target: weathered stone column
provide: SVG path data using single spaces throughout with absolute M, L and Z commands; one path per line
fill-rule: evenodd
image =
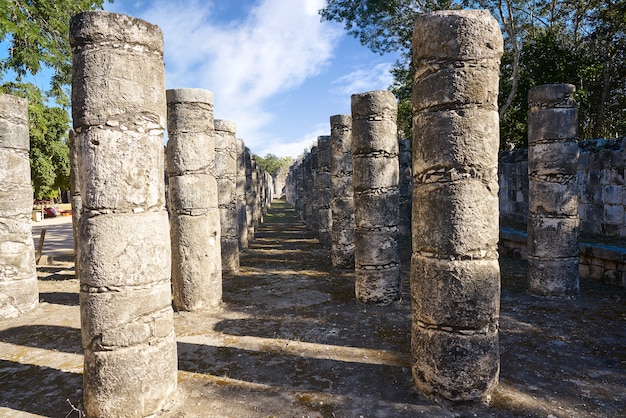
M 578 201 L 577 190 L 577 172 L 579 149 L 577 141 L 578 125 L 576 103 L 573 97 L 575 86 L 567 84 L 537 86 L 529 91 L 528 101 L 529 105 L 528 138 L 529 207 L 528 234 L 529 290 L 533 293 L 544 296 L 571 297 L 579 293 Z
M 26 99 L 0 93 L 0 223 L 2 227 L 0 231 L 0 319 L 17 317 L 37 306 L 39 297 L 31 223 L 33 203 L 33 193 L 31 185 L 29 150 L 28 103 Z
M 234 122 L 217 119 L 215 123 L 215 161 L 221 229 L 221 240 L 222 270 L 226 272 L 239 272 L 239 236 L 237 202 L 237 153 L 236 126 Z
M 79 223 L 77 266 L 80 272 L 80 304 L 84 366 L 83 391 L 85 414 L 90 417 L 140 417 L 157 413 L 172 399 L 177 387 L 177 357 L 170 284 L 171 253 L 168 217 L 164 203 L 164 170 L 163 141 L 166 113 L 162 34 L 159 28 L 144 21 L 123 15 L 91 10 L 73 16 L 70 22 L 70 41 L 73 53 L 72 103 L 73 124 L 80 154 L 78 160 L 80 185 L 83 201 L 83 209 Z
M 237 139 L 236 142 L 237 149 L 236 170 L 236 190 L 237 212 L 238 231 L 239 231 L 238 241 L 239 249 L 244 250 L 248 248 L 248 230 L 247 221 L 246 198 L 246 175 L 245 152 L 245 145 L 242 139 Z
M 413 186 L 412 163 L 411 140 L 399 140 L 399 170 L 400 174 L 399 181 L 399 236 L 408 238 L 411 236 L 412 216 L 412 204 Z
M 354 269 L 354 205 L 352 179 L 352 160 L 351 137 L 352 124 L 351 115 L 335 115 L 330 117 L 331 139 L 331 203 L 332 221 L 331 236 L 332 240 L 331 247 L 331 262 L 334 267 L 345 269 Z
M 220 215 L 218 207 L 218 186 L 215 176 L 215 138 L 213 130 L 213 92 L 201 89 L 167 89 L 168 129 L 168 138 L 166 156 L 169 181 L 169 208 L 171 228 L 170 232 L 172 247 L 172 288 L 174 309 L 178 311 L 198 311 L 218 306 L 222 298 L 222 278 L 220 244 Z
M 72 224 L 74 253 L 74 260 L 76 261 L 77 250 L 78 226 L 79 221 L 82 210 L 82 200 L 79 187 L 78 171 L 79 171 L 78 163 L 79 153 L 75 139 L 75 132 L 71 128 L 68 137 L 70 168 L 70 200 L 72 212 Z M 77 279 L 80 277 L 75 265 L 75 275 Z
M 422 15 L 416 19 L 413 36 L 413 58 L 416 71 L 413 89 L 413 171 L 414 177 L 413 212 L 413 248 L 411 272 L 411 290 L 413 315 L 412 348 L 413 374 L 417 388 L 427 395 L 457 401 L 487 400 L 498 382 L 499 366 L 498 328 L 500 281 L 497 247 L 498 237 L 498 175 L 499 122 L 497 105 L 499 65 L 503 44 L 498 24 L 487 11 L 442 11 Z
M 384 90 L 379 90 L 365 93 L 352 95 L 351 101 L 352 117 L 352 128 L 351 143 L 353 163 L 353 193 L 355 213 L 355 288 L 357 300 L 364 303 L 387 304 L 400 299 L 401 291 L 400 257 L 398 241 L 398 205 L 399 201 L 398 188 L 399 175 L 397 129 L 397 100 L 391 92 Z
M 254 180 L 253 157 L 249 149 L 245 146 L 244 151 L 244 156 L 246 179 L 245 189 L 246 201 L 247 234 L 249 242 L 254 240 L 255 227 L 254 220 L 254 210 L 256 195 L 255 182 Z
M 318 136 L 318 168 L 316 178 L 316 186 L 318 206 L 318 239 L 322 248 L 326 248 L 330 249 L 332 240 L 331 235 L 332 223 L 331 200 L 331 136 Z

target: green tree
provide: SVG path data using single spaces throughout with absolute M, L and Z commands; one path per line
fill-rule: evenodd
M 279 157 L 273 154 L 269 153 L 262 157 L 255 155 L 255 159 L 258 165 L 271 175 L 274 175 L 278 169 L 283 168 L 289 168 L 294 162 L 293 158 L 289 157 Z
M 71 82 L 71 51 L 69 43 L 69 21 L 71 16 L 82 11 L 102 8 L 104 0 L 2 0 L 0 4 L 0 41 L 6 41 L 9 50 L 0 59 L 0 91 L 26 98 L 29 102 L 30 156 L 32 181 L 36 199 L 48 199 L 57 197 L 59 188 L 69 190 L 69 151 L 66 141 L 70 120 L 67 108 L 69 104 L 69 92 L 68 87 Z M 41 92 L 38 87 L 25 81 L 30 77 L 46 77 L 51 72 L 49 89 Z M 56 102 L 57 106 L 50 106 L 50 99 Z
M 501 138 L 503 146 L 507 144 L 524 146 L 526 142 L 527 108 L 527 90 L 537 85 L 549 83 L 571 83 L 577 87 L 577 98 L 580 104 L 581 137 L 598 136 L 609 137 L 626 133 L 626 94 L 625 90 L 626 68 L 626 2 L 619 0 L 483 0 L 432 1 L 420 0 L 328 0 L 325 8 L 319 12 L 323 20 L 342 22 L 348 32 L 359 39 L 362 44 L 379 53 L 401 51 L 401 57 L 393 69 L 394 83 L 390 88 L 399 100 L 399 131 L 410 137 L 412 112 L 411 107 L 412 70 L 410 52 L 411 34 L 414 18 L 420 13 L 438 9 L 459 7 L 488 9 L 500 24 L 505 42 L 505 52 L 502 59 L 499 102 L 501 122 Z
M 10 94 L 28 99 L 28 111 L 30 146 L 31 179 L 36 200 L 46 200 L 58 197 L 58 189 L 69 190 L 69 177 L 70 173 L 69 150 L 67 143 L 67 133 L 70 120 L 66 110 L 56 106 L 50 107 L 45 104 L 45 98 L 37 87 L 29 83 L 5 83 L 0 89 L 4 93 Z
M 67 88 L 71 81 L 71 50 L 69 44 L 69 21 L 71 16 L 82 11 L 102 8 L 104 0 L 40 0 L 36 1 L 28 0 L 3 0 L 0 4 L 0 41 L 8 40 L 9 46 L 8 53 L 5 58 L 0 59 L 0 76 L 4 77 L 10 69 L 15 73 L 15 81 L 20 82 L 28 75 L 34 76 L 47 69 L 52 71 L 50 89 L 46 92 L 47 96 L 55 98 L 59 104 L 65 106 L 69 104 Z

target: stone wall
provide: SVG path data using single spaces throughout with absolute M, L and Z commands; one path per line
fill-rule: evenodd
M 614 237 L 626 237 L 626 226 L 625 217 L 626 195 L 624 191 L 624 178 L 626 174 L 626 137 L 612 140 L 587 140 L 579 142 L 580 152 L 577 175 L 578 183 L 580 230 L 583 234 L 591 234 L 609 238 Z M 524 228 L 528 217 L 528 172 L 527 165 L 528 157 L 527 150 L 501 151 L 499 160 L 500 208 L 500 218 L 502 225 Z

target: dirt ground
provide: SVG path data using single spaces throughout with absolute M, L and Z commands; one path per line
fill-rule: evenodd
M 503 258 L 500 333 L 501 361 L 500 383 L 490 405 L 455 405 L 433 402 L 413 390 L 409 361 L 411 316 L 408 293 L 410 242 L 402 242 L 404 297 L 400 303 L 385 307 L 358 305 L 353 296 L 354 273 L 332 270 L 328 251 L 322 248 L 284 202 L 275 201 L 249 250 L 241 255 L 241 273 L 223 276 L 224 304 L 219 311 L 199 314 L 177 313 L 175 317 L 179 363 L 179 391 L 176 400 L 158 416 L 174 418 L 220 417 L 626 417 L 626 293 L 623 289 L 588 281 L 581 282 L 581 296 L 573 300 L 553 300 L 534 297 L 525 290 L 526 264 L 519 260 Z M 55 265 L 38 267 L 41 304 L 35 311 L 19 319 L 0 321 L 0 417 L 78 417 L 81 406 L 82 364 L 77 283 L 68 251 L 55 258 Z

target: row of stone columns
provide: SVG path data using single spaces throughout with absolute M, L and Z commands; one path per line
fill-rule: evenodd
M 400 284 L 397 233 L 412 231 L 411 292 L 413 315 L 412 347 L 413 375 L 417 388 L 431 396 L 460 401 L 488 399 L 498 381 L 499 367 L 498 331 L 500 280 L 497 245 L 499 235 L 497 164 L 499 141 L 499 125 L 497 104 L 499 64 L 504 44 L 497 24 L 487 11 L 440 12 L 422 15 L 416 20 L 413 38 L 413 58 L 416 71 L 413 92 L 413 145 L 400 141 L 400 172 L 398 172 L 398 145 L 393 124 L 395 99 L 376 91 L 352 96 L 352 115 L 331 116 L 331 202 L 332 224 L 331 259 L 334 267 L 355 268 L 357 301 L 387 304 L 400 296 Z M 577 154 L 576 113 L 572 85 L 553 85 L 534 88 L 529 95 L 529 170 L 530 182 L 529 251 L 529 290 L 545 296 L 573 296 L 578 290 L 576 171 Z M 307 224 L 321 238 L 322 227 L 313 218 L 320 210 L 322 196 L 310 191 L 319 176 L 322 141 L 292 167 L 287 183 L 287 198 Z M 412 202 L 412 221 L 403 227 L 398 218 L 408 218 L 406 201 Z M 399 198 L 398 176 L 401 190 L 412 190 L 411 197 Z
M 176 389 L 176 350 L 170 282 L 176 268 L 216 253 L 209 271 L 217 272 L 216 263 L 222 263 L 220 236 L 225 235 L 218 211 L 225 208 L 228 221 L 248 230 L 248 241 L 266 212 L 272 195 L 271 176 L 259 169 L 249 151 L 234 139 L 234 124 L 213 122 L 211 92 L 190 89 L 164 91 L 162 32 L 155 26 L 126 16 L 100 12 L 84 12 L 72 18 L 70 28 L 74 70 L 72 91 L 76 180 L 82 202 L 78 230 L 76 267 L 80 278 L 81 329 L 84 352 L 84 403 L 87 416 L 145 416 L 156 412 L 170 401 Z M 499 271 L 497 260 L 497 73 L 503 43 L 497 25 L 488 13 L 463 11 L 430 13 L 416 19 L 413 56 L 416 70 L 414 90 L 413 203 L 411 290 L 413 313 L 413 373 L 416 386 L 428 395 L 463 401 L 487 398 L 497 383 L 499 367 L 498 341 Z M 318 233 L 331 231 L 330 246 L 339 267 L 351 250 L 345 234 L 336 234 L 320 213 L 326 204 L 348 231 L 354 218 L 354 260 L 357 300 L 385 304 L 400 298 L 398 238 L 398 146 L 395 130 L 395 98 L 385 90 L 352 96 L 352 115 L 332 117 L 328 157 L 325 137 L 305 159 L 297 162 L 289 176 L 288 199 Z M 534 266 L 571 266 L 577 221 L 573 208 L 571 163 L 575 160 L 575 110 L 570 87 L 552 86 L 534 91 L 530 99 L 531 149 L 530 175 L 538 196 L 529 223 L 531 256 L 529 277 L 536 293 L 554 295 L 577 292 L 577 282 L 555 283 L 568 277 L 533 273 Z M 2 235 L 3 273 L 0 283 L 0 312 L 9 317 L 32 308 L 36 301 L 32 241 L 24 239 L 30 204 L 7 203 L 11 197 L 27 195 L 25 183 L 24 105 L 19 100 L 2 98 L 0 105 L 0 154 L 3 180 L 0 192 L 0 216 L 6 216 L 9 234 Z M 211 306 L 220 301 L 214 294 L 185 295 L 185 286 L 200 286 L 197 271 L 179 285 L 172 283 L 175 306 Z M 167 154 L 170 191 L 171 247 L 163 177 L 163 135 L 167 115 L 170 132 Z M 218 175 L 214 153 L 227 154 L 225 167 L 244 167 L 245 177 L 226 169 Z M 561 246 L 542 245 L 542 236 L 566 240 Z M 219 178 L 228 183 L 223 201 L 217 186 Z M 23 264 L 7 266 L 7 253 Z M 216 145 L 214 130 L 219 130 L 224 142 Z M 566 156 L 545 162 L 545 158 L 560 152 Z M 22 298 L 21 288 L 31 288 L 35 289 Z M 348 185 L 349 154 L 353 173 Z M 355 205 L 351 216 L 349 207 L 349 193 Z M 323 178 L 331 179 L 328 193 Z M 243 246 L 240 233 L 235 246 Z M 350 150 L 344 146 L 349 135 Z

